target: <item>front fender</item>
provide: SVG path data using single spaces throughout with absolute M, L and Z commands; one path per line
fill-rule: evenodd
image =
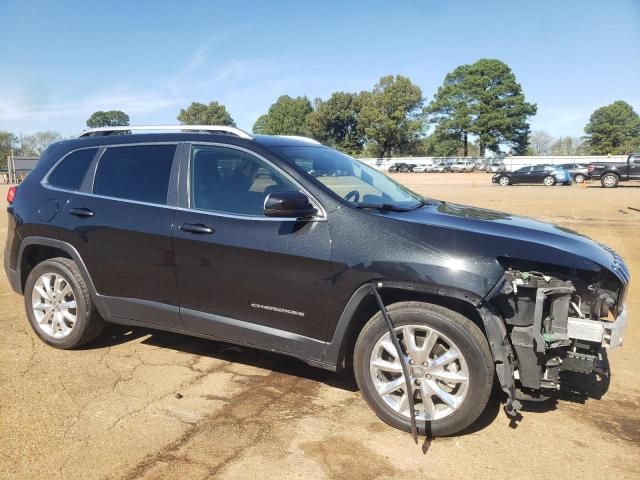
M 383 294 L 383 301 L 385 297 L 384 293 L 389 291 L 402 292 L 406 295 L 425 296 L 436 296 L 445 299 L 452 299 L 464 302 L 475 309 L 482 307 L 484 303 L 483 298 L 471 292 L 459 288 L 436 284 L 411 282 L 396 280 L 380 280 L 378 281 L 371 281 L 361 285 L 351 296 L 341 314 L 331 340 L 326 345 L 323 357 L 323 362 L 336 365 L 338 369 L 344 367 L 344 361 L 346 356 L 349 339 L 349 333 L 353 327 L 353 323 L 357 321 L 356 314 L 361 305 L 371 296 L 371 285 L 377 286 Z

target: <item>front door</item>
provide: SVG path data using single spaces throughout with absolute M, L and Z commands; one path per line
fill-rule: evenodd
M 542 165 L 537 165 L 532 168 L 530 174 L 530 180 L 527 181 L 530 183 L 543 183 L 544 178 L 552 174 L 548 169 L 548 168 Z
M 188 179 L 188 207 L 175 212 L 174 245 L 181 315 L 187 330 L 302 356 L 307 352 L 320 358 L 327 325 L 323 306 L 329 294 L 330 282 L 330 237 L 327 223 L 324 218 L 307 221 L 264 217 L 263 207 L 266 196 L 272 192 L 300 190 L 294 182 L 272 164 L 248 151 L 230 146 L 192 145 L 189 158 Z
M 531 181 L 531 171 L 532 167 L 523 167 L 519 169 L 515 171 L 514 171 L 512 176 L 514 181 L 520 183 L 526 183 Z

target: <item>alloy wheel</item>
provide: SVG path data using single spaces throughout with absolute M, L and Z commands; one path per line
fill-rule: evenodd
M 74 328 L 77 318 L 77 304 L 73 290 L 69 282 L 59 273 L 48 272 L 43 274 L 36 280 L 32 292 L 32 304 L 33 314 L 39 329 L 49 337 L 59 339 L 68 336 Z
M 555 179 L 551 176 L 546 176 L 543 180 L 544 185 L 549 186 L 553 186 L 555 183 Z
M 613 175 L 606 175 L 602 178 L 602 182 L 605 187 L 613 187 L 617 184 L 616 179 Z
M 405 325 L 394 329 L 403 350 L 402 354 L 407 361 L 412 389 L 410 393 L 414 399 L 416 418 L 423 421 L 433 421 L 447 417 L 455 412 L 464 402 L 469 386 L 469 368 L 461 351 L 453 341 L 435 329 L 420 325 Z M 370 374 L 376 391 L 390 409 L 409 419 L 409 403 L 405 379 L 398 355 L 391 340 L 390 333 L 386 332 L 375 344 L 370 357 Z

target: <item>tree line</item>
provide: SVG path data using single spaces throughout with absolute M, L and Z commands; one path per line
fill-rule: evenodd
M 630 105 L 623 101 L 616 101 L 609 105 L 596 109 L 590 117 L 589 121 L 585 127 L 585 136 L 581 137 L 569 136 L 555 137 L 543 130 L 534 131 L 531 135 L 527 154 L 532 155 L 607 155 L 624 154 L 640 150 L 640 118 Z
M 583 137 L 553 137 L 545 131 L 530 132 L 529 118 L 537 113 L 537 105 L 526 100 L 521 86 L 509 66 L 497 59 L 481 59 L 472 64 L 459 66 L 447 75 L 435 94 L 429 101 L 423 95 L 421 88 L 406 77 L 399 75 L 382 77 L 371 90 L 358 92 L 335 92 L 326 99 L 281 95 L 254 124 L 252 130 L 256 134 L 309 136 L 323 143 L 355 156 L 385 157 L 407 155 L 452 156 L 485 155 L 488 151 L 495 154 L 540 155 L 622 154 L 640 150 L 640 118 L 629 104 L 621 100 L 594 110 L 585 128 Z M 49 143 L 63 138 L 59 133 L 52 131 L 39 132 L 19 138 L 10 132 L 0 131 L 0 165 L 6 166 L 6 158 L 13 148 L 16 155 L 39 156 Z M 207 104 L 194 102 L 178 113 L 177 119 L 181 124 L 236 125 L 225 105 L 213 100 Z M 86 122 L 88 127 L 126 126 L 130 121 L 129 116 L 121 110 L 94 112 Z

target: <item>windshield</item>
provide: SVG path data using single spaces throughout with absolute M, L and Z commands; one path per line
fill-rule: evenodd
M 337 195 L 355 205 L 369 205 L 390 206 L 411 209 L 423 204 L 422 197 L 397 183 L 379 171 L 360 162 L 336 150 L 324 147 L 290 146 L 292 147 L 271 147 L 277 152 L 294 164 L 307 174 L 311 175 Z

